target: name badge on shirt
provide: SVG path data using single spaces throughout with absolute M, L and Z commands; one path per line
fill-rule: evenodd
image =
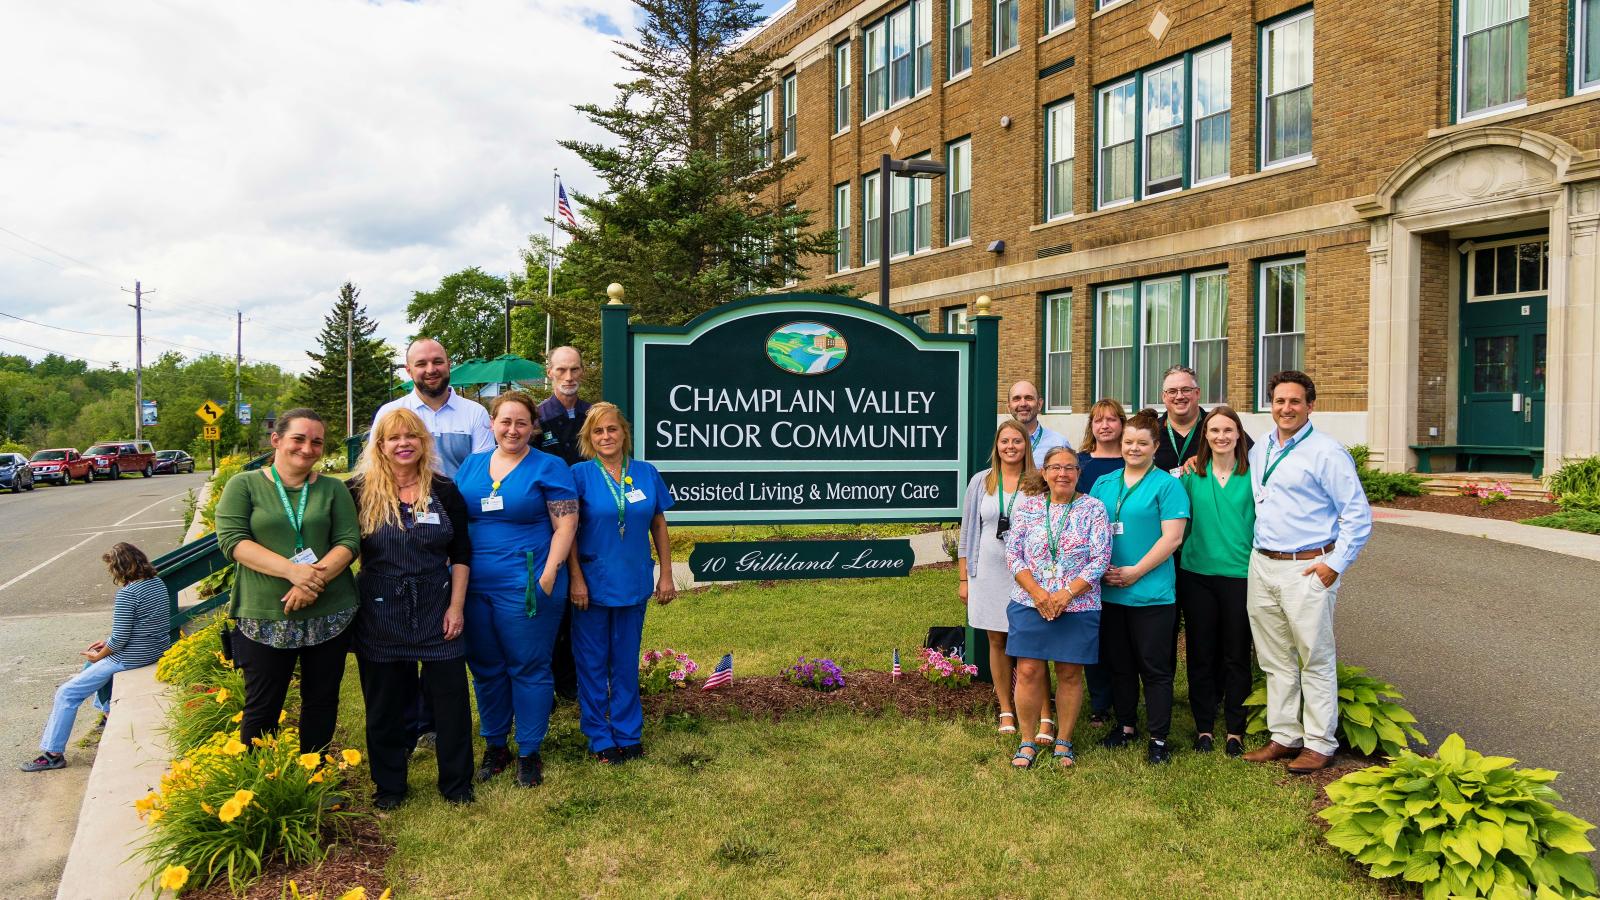
M 626 498 L 629 503 L 636 503 L 644 501 L 646 498 L 642 490 L 635 488 L 627 492 Z
M 1111 534 L 1116 535 L 1122 535 L 1124 532 L 1124 524 L 1121 522 L 1111 522 Z
M 417 514 L 415 517 L 415 524 L 421 525 L 425 524 L 430 525 L 437 525 L 441 524 L 439 513 L 434 511 L 423 514 Z
M 315 564 L 318 560 L 317 555 L 309 548 L 303 548 L 288 559 L 291 563 L 308 565 Z
M 1183 471 L 1183 467 L 1180 465 L 1169 470 L 1169 474 L 1176 478 L 1181 478 Z
M 548 445 L 554 444 L 558 441 L 556 435 L 552 432 L 546 432 L 541 443 Z
M 481 499 L 481 510 L 485 512 L 502 510 L 504 505 L 503 498 L 497 495 L 487 496 Z

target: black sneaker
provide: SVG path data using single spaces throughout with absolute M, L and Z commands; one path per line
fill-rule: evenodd
M 644 754 L 644 750 L 641 744 L 636 744 L 618 748 L 619 753 L 618 758 L 619 763 L 637 759 L 642 758 Z
M 32 761 L 20 765 L 20 770 L 24 772 L 34 772 L 66 768 L 64 754 L 59 754 L 44 752 Z
M 592 754 L 592 758 L 598 763 L 606 765 L 611 765 L 616 764 L 622 761 L 622 748 L 614 746 Z
M 1196 752 L 1209 753 L 1214 751 L 1214 736 L 1207 734 L 1198 736 L 1194 743 L 1194 749 Z
M 460 794 L 445 797 L 446 802 L 456 806 L 465 806 L 475 803 L 475 794 L 470 790 Z
M 1235 737 L 1229 737 L 1226 739 L 1225 750 L 1226 755 L 1230 757 L 1239 757 L 1243 755 L 1244 749 L 1241 738 Z
M 373 805 L 377 809 L 383 811 L 388 811 L 396 809 L 404 802 L 404 795 L 388 794 L 379 794 L 374 797 Z
M 1164 764 L 1169 762 L 1171 753 L 1169 745 L 1163 741 L 1150 740 L 1148 745 L 1147 756 L 1147 761 L 1152 764 Z
M 1115 726 L 1112 731 L 1103 737 L 1100 742 L 1102 746 L 1111 749 L 1118 749 L 1131 745 L 1136 739 L 1136 732 L 1130 732 Z
M 533 787 L 541 785 L 543 781 L 543 771 L 541 753 L 535 752 L 529 755 L 519 757 L 518 761 L 517 784 L 523 787 Z
M 476 773 L 476 780 L 483 783 L 503 771 L 512 762 L 512 756 L 506 746 L 486 746 L 482 763 Z

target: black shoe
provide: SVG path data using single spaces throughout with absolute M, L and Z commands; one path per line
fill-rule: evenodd
M 625 762 L 637 759 L 642 758 L 644 754 L 644 750 L 641 744 L 635 744 L 618 748 L 619 752 L 618 762 Z
M 1147 761 L 1152 764 L 1164 764 L 1169 762 L 1171 753 L 1169 745 L 1162 741 L 1151 740 L 1148 745 L 1147 756 Z
M 517 784 L 523 787 L 533 787 L 541 785 L 543 781 L 543 770 L 541 753 L 535 752 L 529 755 L 519 757 L 518 761 Z
M 386 794 L 379 794 L 374 797 L 373 805 L 377 810 L 388 811 L 396 809 L 404 802 L 404 795 Z
M 33 772 L 60 769 L 67 767 L 63 754 L 44 752 L 31 761 L 21 764 L 19 768 L 24 772 Z
M 1214 751 L 1214 736 L 1206 734 L 1197 737 L 1194 743 L 1194 749 L 1196 752 L 1209 753 Z
M 1241 738 L 1235 737 L 1229 737 L 1226 739 L 1225 750 L 1226 755 L 1230 757 L 1239 757 L 1243 755 L 1244 749 Z
M 463 806 L 475 803 L 475 794 L 469 790 L 467 792 L 443 798 L 449 803 L 458 806 Z
M 1130 732 L 1115 726 L 1112 731 L 1103 737 L 1100 742 L 1102 746 L 1111 749 L 1120 749 L 1133 743 L 1136 739 L 1136 732 Z
M 1107 723 L 1108 717 L 1106 713 L 1100 712 L 1092 712 L 1088 722 L 1089 727 L 1102 727 Z
M 599 751 L 591 755 L 596 762 L 607 765 L 612 765 L 622 762 L 622 748 L 615 746 Z
M 485 749 L 482 763 L 476 773 L 476 780 L 483 783 L 503 771 L 512 762 L 512 756 L 507 748 L 502 746 L 490 746 Z

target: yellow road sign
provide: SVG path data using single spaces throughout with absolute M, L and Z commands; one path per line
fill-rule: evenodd
M 224 413 L 224 409 L 212 401 L 206 400 L 199 408 L 196 412 L 196 415 L 209 425 L 217 421 Z
M 220 439 L 220 426 L 214 425 L 207 425 L 203 427 L 203 440 L 216 441 Z

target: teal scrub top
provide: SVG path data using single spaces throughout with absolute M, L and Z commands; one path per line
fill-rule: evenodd
M 593 605 L 607 607 L 630 606 L 645 602 L 654 591 L 654 565 L 651 554 L 650 531 L 653 518 L 674 505 L 670 492 L 654 466 L 641 460 L 629 460 L 625 474 L 633 481 L 625 490 L 638 490 L 643 496 L 636 500 L 626 500 L 622 535 L 618 532 L 617 484 L 596 460 L 588 460 L 574 464 L 570 469 L 580 500 L 580 521 L 576 538 L 579 563 Z
M 1125 487 L 1121 470 L 1104 475 L 1094 485 L 1090 495 L 1103 502 L 1112 523 L 1112 566 L 1129 566 L 1137 564 L 1161 538 L 1163 520 L 1190 518 L 1189 499 L 1180 482 L 1168 473 L 1152 467 L 1140 482 L 1131 489 Z M 1128 606 L 1151 606 L 1175 603 L 1175 565 L 1169 557 L 1130 587 L 1114 587 L 1103 583 L 1102 602 Z M 1122 524 L 1122 534 L 1116 534 L 1119 520 Z

